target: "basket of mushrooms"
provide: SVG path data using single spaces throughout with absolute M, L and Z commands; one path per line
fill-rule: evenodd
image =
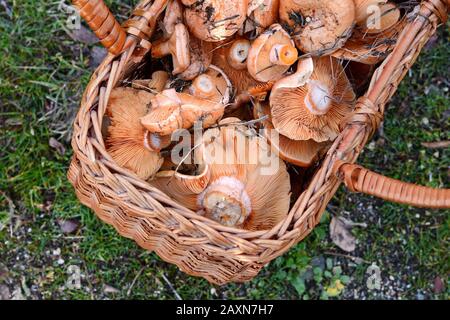
M 404 1 L 382 0 L 144 0 L 139 3 L 128 20 L 120 24 L 101 0 L 72 0 L 74 4 L 109 53 L 93 75 L 85 91 L 75 123 L 72 143 L 74 154 L 68 176 L 81 202 L 89 207 L 105 222 L 112 225 L 122 236 L 133 239 L 143 248 L 156 252 L 163 260 L 177 265 L 182 271 L 218 284 L 251 280 L 269 262 L 284 253 L 308 235 L 320 220 L 323 211 L 341 183 L 354 192 L 362 192 L 390 201 L 423 207 L 450 208 L 450 190 L 430 188 L 388 178 L 355 164 L 359 154 L 383 119 L 386 104 L 428 40 L 447 18 L 448 0 Z

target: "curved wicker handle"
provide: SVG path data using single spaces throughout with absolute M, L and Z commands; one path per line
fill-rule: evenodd
M 109 52 L 115 55 L 120 53 L 123 51 L 126 41 L 127 34 L 124 29 L 123 29 L 102 0 L 72 0 L 73 5 L 79 10 L 81 17 L 85 20 L 96 35 L 104 47 L 108 49 Z
M 378 197 L 388 201 L 420 207 L 435 208 L 450 208 L 450 189 L 437 189 L 426 187 L 404 182 L 383 176 L 358 165 L 337 161 L 335 168 L 335 172 L 343 179 L 346 186 L 351 192 L 360 192 Z

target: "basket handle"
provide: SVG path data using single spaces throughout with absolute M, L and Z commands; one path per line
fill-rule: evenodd
M 396 180 L 371 171 L 361 166 L 345 162 L 338 160 L 334 167 L 334 172 L 341 178 L 348 189 L 353 192 L 359 192 L 378 197 L 388 201 L 420 207 L 433 208 L 450 208 L 450 189 L 438 189 L 421 186 Z
M 112 14 L 106 5 L 103 0 L 72 0 L 73 5 L 79 10 L 81 16 L 88 24 L 91 29 L 99 39 L 102 45 L 112 54 L 117 55 L 123 51 L 125 46 L 127 35 L 125 31 Z

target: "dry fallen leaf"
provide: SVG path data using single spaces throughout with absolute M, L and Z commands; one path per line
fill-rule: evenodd
M 445 141 L 429 142 L 425 142 L 421 143 L 422 146 L 426 148 L 433 149 L 442 149 L 450 147 L 450 140 Z
M 330 236 L 334 244 L 336 244 L 338 247 L 347 252 L 353 252 L 356 247 L 356 241 L 355 237 L 351 233 L 351 227 L 347 220 L 343 218 L 339 217 L 333 217 L 330 224 Z
M 52 137 L 49 141 L 49 146 L 57 151 L 60 155 L 64 155 L 66 150 L 65 149 L 65 148 L 59 141 Z

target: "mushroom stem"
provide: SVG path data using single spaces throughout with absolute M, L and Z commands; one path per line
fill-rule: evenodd
M 324 84 L 319 81 L 315 80 L 311 80 L 307 83 L 309 88 L 308 93 L 305 97 L 305 104 L 308 109 L 312 114 L 319 115 L 323 115 L 327 113 L 331 106 L 330 90 L 327 85 Z
M 171 142 L 171 135 L 163 136 L 160 135 L 155 133 L 151 133 L 147 130 L 145 133 L 144 138 L 144 146 L 147 150 L 152 151 L 160 152 L 161 150 L 170 146 Z
M 210 75 L 206 74 L 202 74 L 195 79 L 192 84 L 192 92 L 194 96 L 199 96 L 203 98 L 208 98 L 214 95 L 216 88 L 214 84 L 214 82 Z
M 273 46 L 270 52 L 270 62 L 277 65 L 289 66 L 293 64 L 297 60 L 298 56 L 298 52 L 296 48 L 290 45 L 282 45 L 278 44 Z
M 199 205 L 204 208 L 207 216 L 216 221 L 217 221 L 226 226 L 237 226 L 242 225 L 251 212 L 252 210 L 250 198 L 246 191 L 243 183 L 235 177 L 222 176 L 208 187 L 199 197 Z
M 189 48 L 189 35 L 186 27 L 180 23 L 175 26 L 174 31 L 170 38 L 166 41 L 164 41 L 154 44 L 152 51 L 152 58 L 161 58 L 168 55 L 172 55 L 172 59 L 174 67 L 172 73 L 175 75 L 180 73 L 184 71 L 189 67 L 191 58 Z
M 250 41 L 246 39 L 241 39 L 234 41 L 229 50 L 229 53 L 227 58 L 229 63 L 234 69 L 239 70 L 243 70 L 247 68 L 247 60 L 251 45 Z
M 152 56 L 155 58 L 161 58 L 163 57 L 171 54 L 171 47 L 169 42 L 163 41 L 165 42 L 158 43 L 153 46 L 152 51 Z

